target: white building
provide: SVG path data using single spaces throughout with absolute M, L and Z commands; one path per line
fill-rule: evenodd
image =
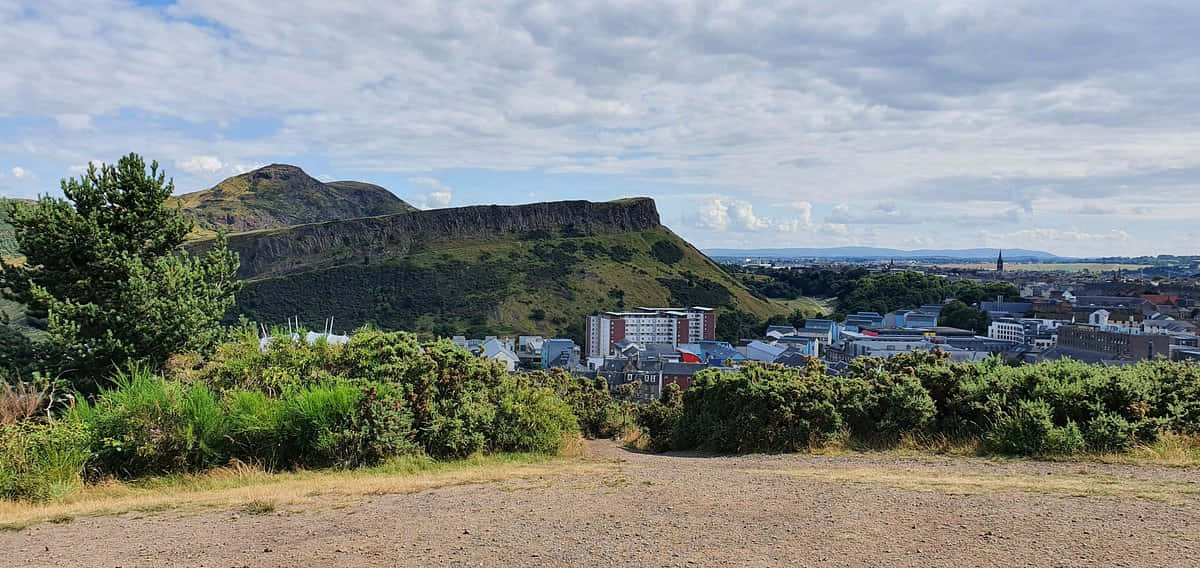
M 997 339 L 1022 343 L 1024 342 L 1025 332 L 1025 325 L 1019 321 L 1013 320 L 995 320 L 989 326 L 987 336 L 992 339 Z
M 585 323 L 586 357 L 611 355 L 613 345 L 623 340 L 641 345 L 668 344 L 674 347 L 684 343 L 697 343 L 702 340 L 715 340 L 715 312 L 710 308 L 701 307 L 683 308 L 640 308 L 631 312 L 608 312 L 587 317 Z

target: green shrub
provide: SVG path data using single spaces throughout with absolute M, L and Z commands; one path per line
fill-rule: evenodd
M 652 451 L 661 452 L 669 450 L 674 444 L 674 436 L 683 411 L 683 395 L 678 384 L 670 383 L 664 388 L 660 398 L 640 408 L 637 414 L 637 423 L 644 436 L 648 436 L 650 442 L 648 447 Z
M 836 394 L 828 377 L 776 366 L 746 364 L 734 372 L 721 372 L 712 368 L 697 373 L 693 385 L 684 394 L 682 412 L 673 436 L 673 444 L 678 449 L 699 449 L 718 452 L 795 451 L 826 443 L 842 428 L 842 421 L 836 407 Z
M 0 498 L 18 500 L 45 501 L 62 496 L 81 486 L 82 474 L 90 456 L 87 433 L 84 425 L 80 422 L 67 420 L 54 421 L 0 426 Z
M 1020 401 L 1014 413 L 999 420 L 985 438 L 986 446 L 989 450 L 999 453 L 1031 456 L 1042 455 L 1077 453 L 1084 450 L 1085 446 L 1084 440 L 1077 425 L 1072 421 L 1062 427 L 1055 426 L 1052 420 L 1051 406 L 1043 400 Z
M 665 264 L 672 265 L 682 260 L 684 253 L 682 249 L 676 244 L 667 240 L 659 240 L 654 243 L 651 248 L 651 254 L 657 259 Z
M 259 464 L 268 470 L 287 465 L 281 462 L 281 458 L 287 458 L 280 455 L 282 441 L 281 432 L 281 403 L 259 391 L 235 391 L 228 395 L 226 406 L 228 414 L 229 436 L 232 456 L 245 461 Z
M 560 398 L 549 388 L 533 386 L 526 382 L 509 377 L 497 389 L 497 409 L 493 426 L 491 450 L 529 452 L 553 454 L 561 450 L 569 437 L 578 437 L 579 425 L 569 405 Z
M 227 458 L 228 422 L 219 402 L 212 392 L 201 384 L 189 386 L 155 377 L 147 369 L 135 367 L 126 372 L 119 372 L 114 379 L 115 388 L 103 389 L 93 404 L 82 402 L 72 412 L 88 426 L 94 457 L 93 466 L 102 474 L 125 477 L 193 471 L 221 463 Z
M 278 422 L 280 445 L 280 455 L 284 463 L 307 467 L 324 467 L 348 465 L 356 462 L 353 434 L 353 420 L 361 394 L 358 389 L 348 385 L 317 385 L 286 392 L 281 398 Z
M 1089 420 L 1083 434 L 1089 448 L 1094 451 L 1107 452 L 1123 452 L 1133 446 L 1137 439 L 1135 426 L 1121 416 L 1111 413 L 1103 413 Z
M 591 379 L 571 374 L 561 369 L 552 369 L 547 371 L 536 371 L 523 374 L 523 379 L 535 385 L 549 388 L 570 405 L 579 425 L 580 433 L 589 439 L 610 438 L 620 435 L 627 426 L 627 412 L 624 406 L 610 394 L 607 383 L 603 378 Z
M 1070 421 L 1065 427 L 1054 427 L 1047 431 L 1041 452 L 1048 455 L 1068 455 L 1082 453 L 1086 448 L 1086 443 L 1082 434 L 1076 423 Z
M 863 438 L 895 440 L 904 434 L 924 431 L 933 421 L 936 411 L 935 403 L 920 381 L 911 374 L 888 372 L 883 367 L 883 360 L 875 358 L 859 358 L 851 364 L 849 376 L 837 382 L 839 389 L 839 409 L 852 434 Z

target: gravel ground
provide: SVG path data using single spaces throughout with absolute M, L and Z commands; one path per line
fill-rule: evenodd
M 376 496 L 349 504 L 287 509 L 266 516 L 215 510 L 82 518 L 63 525 L 46 524 L 0 535 L 3 566 L 603 566 L 626 565 L 649 566 L 1200 566 L 1200 470 L 1070 463 L 1002 462 L 958 458 L 896 459 L 881 457 L 748 456 L 714 458 L 633 453 L 608 442 L 592 442 L 588 459 L 612 465 L 610 474 L 587 476 L 566 475 L 436 489 L 414 494 Z

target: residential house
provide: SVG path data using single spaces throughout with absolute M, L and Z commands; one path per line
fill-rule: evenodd
M 504 341 L 494 338 L 486 340 L 481 346 L 479 353 L 481 357 L 502 363 L 509 372 L 514 372 L 520 364 L 520 357 L 507 346 Z

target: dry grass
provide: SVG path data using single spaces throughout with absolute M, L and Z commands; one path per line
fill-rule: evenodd
M 899 441 L 882 443 L 859 440 L 843 436 L 822 446 L 813 448 L 809 453 L 815 455 L 829 456 L 880 455 L 891 458 L 916 459 L 946 457 L 977 457 L 1003 461 L 1029 461 L 1035 459 L 1017 456 L 989 454 L 984 451 L 980 440 L 976 438 L 951 438 L 940 435 L 919 435 L 905 434 Z M 1092 453 L 1038 456 L 1035 461 L 1080 463 L 1093 462 L 1146 466 L 1183 467 L 1200 467 L 1200 436 L 1162 432 L 1154 445 L 1139 445 L 1124 453 Z
M 30 384 L 23 382 L 18 382 L 14 385 L 4 382 L 0 382 L 0 425 L 13 424 L 24 422 L 39 413 L 46 401 L 49 387 L 38 389 Z
M 419 458 L 399 459 L 377 467 L 346 471 L 302 471 L 287 473 L 268 473 L 259 468 L 243 464 L 237 464 L 200 474 L 158 478 L 136 483 L 109 482 L 90 486 L 51 504 L 34 504 L 0 500 L 0 529 L 19 530 L 32 524 L 65 518 L 119 514 L 136 511 L 192 510 L 210 508 L 240 509 L 259 514 L 281 508 L 318 502 L 322 504 L 353 503 L 365 496 L 412 493 L 440 487 L 570 474 L 584 474 L 611 471 L 616 465 L 575 458 L 512 454 L 475 457 L 455 462 L 438 462 Z
M 753 473 L 784 475 L 816 481 L 863 484 L 879 484 L 907 490 L 956 495 L 974 495 L 1004 493 L 1024 493 L 1053 494 L 1082 497 L 1105 497 L 1134 498 L 1176 503 L 1193 502 L 1200 493 L 1200 486 L 1185 482 L 1131 478 L 1079 472 L 1063 472 L 1050 475 L 1043 473 L 1009 473 L 997 474 L 957 471 L 940 468 L 892 468 L 885 466 L 834 468 L 816 466 L 777 470 L 757 470 Z

